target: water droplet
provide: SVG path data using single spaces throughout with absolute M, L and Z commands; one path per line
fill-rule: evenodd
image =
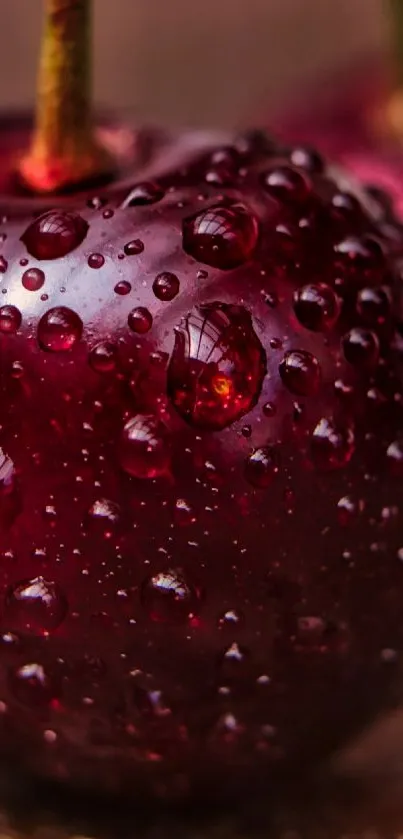
M 13 629 L 31 632 L 35 634 L 43 634 L 55 629 L 62 623 L 67 613 L 67 601 L 64 594 L 56 583 L 45 580 L 41 575 L 32 579 L 23 580 L 10 587 L 6 593 L 4 614 L 8 625 Z
M 100 253 L 91 253 L 88 258 L 88 266 L 94 269 L 99 269 L 104 265 L 105 261 L 105 260 L 104 256 Z
M 219 628 L 225 630 L 229 629 L 233 630 L 236 628 L 241 628 L 244 624 L 245 619 L 243 614 L 239 609 L 233 608 L 235 609 L 228 609 L 220 615 L 218 619 L 217 624 Z
M 114 210 L 110 208 L 106 208 L 103 212 L 102 214 L 104 219 L 108 220 L 114 217 Z
M 122 205 L 123 208 L 153 204 L 159 202 L 164 196 L 164 191 L 157 183 L 149 182 L 143 182 L 135 185 L 132 189 Z
M 265 417 L 269 418 L 273 418 L 276 414 L 276 407 L 273 403 L 269 402 L 268 402 L 263 405 L 262 411 Z
M 30 268 L 25 271 L 22 277 L 22 283 L 25 288 L 30 291 L 36 291 L 40 289 L 43 285 L 45 281 L 45 276 L 44 272 L 40 269 L 36 268 Z
M 351 458 L 354 451 L 354 432 L 349 426 L 338 424 L 332 419 L 326 418 L 322 418 L 317 425 L 313 433 L 311 441 L 311 454 L 313 462 L 319 469 L 328 470 L 333 470 L 341 468 L 347 465 Z
M 0 307 L 0 333 L 13 334 L 18 330 L 22 321 L 22 317 L 19 309 L 12 305 L 7 305 Z
M 386 454 L 388 467 L 390 474 L 395 477 L 403 477 L 403 440 L 395 440 L 388 446 Z
M 131 284 L 127 281 L 123 280 L 117 283 L 114 288 L 114 292 L 119 295 L 121 296 L 125 296 L 131 292 L 132 288 Z
M 166 301 L 171 301 L 178 294 L 180 286 L 179 279 L 175 274 L 168 272 L 163 272 L 158 274 L 153 283 L 153 290 L 154 294 L 159 300 Z
M 168 568 L 149 577 L 145 580 L 141 588 L 141 602 L 144 609 L 153 621 L 165 623 L 187 623 L 197 616 L 200 609 L 202 596 L 201 591 L 188 577 L 182 568 Z
M 122 468 L 130 475 L 137 478 L 146 479 L 153 479 L 167 474 L 170 463 L 170 452 L 167 429 L 161 421 L 150 415 L 138 415 L 128 420 L 123 429 L 119 446 L 119 457 Z
M 183 246 L 185 251 L 196 260 L 222 270 L 228 270 L 243 264 L 253 256 L 258 240 L 259 228 L 257 219 L 242 204 L 234 204 L 230 206 L 218 206 L 212 207 L 184 220 L 183 225 Z
M 321 174 L 324 170 L 324 161 L 320 154 L 315 150 L 308 147 L 298 146 L 293 149 L 290 155 L 290 161 L 295 167 L 300 168 L 312 174 Z
M 25 371 L 22 362 L 18 360 L 14 360 L 12 363 L 11 368 L 11 374 L 14 379 L 19 379 L 23 376 Z
M 109 499 L 101 498 L 94 501 L 88 512 L 88 517 L 92 524 L 100 525 L 104 536 L 108 538 L 111 534 L 110 529 L 115 527 L 119 522 L 121 513 L 119 505 Z
M 245 463 L 244 473 L 247 481 L 253 486 L 260 489 L 267 488 L 278 474 L 279 470 L 279 458 L 277 450 L 272 446 L 265 446 L 255 450 L 250 454 Z
M 39 344 L 43 350 L 50 352 L 64 352 L 70 350 L 80 339 L 82 334 L 83 326 L 81 319 L 74 311 L 66 307 L 59 306 L 49 310 L 43 315 L 39 322 L 37 335 Z
M 368 236 L 360 237 L 348 236 L 336 245 L 334 249 L 335 257 L 335 271 L 338 276 L 345 280 L 356 281 L 361 285 L 365 284 L 367 280 L 380 275 L 384 269 L 385 265 L 385 257 L 381 246 L 378 241 Z
M 12 525 L 21 510 L 21 502 L 18 484 L 16 477 L 14 464 L 11 458 L 0 448 L 0 526 L 4 530 Z
M 114 344 L 107 342 L 101 342 L 92 348 L 89 357 L 89 363 L 94 370 L 99 373 L 108 373 L 115 370 L 117 362 L 117 349 Z
M 183 319 L 176 331 L 174 347 L 169 364 L 167 382 L 168 394 L 176 410 L 190 425 L 211 430 L 221 429 L 229 425 L 249 411 L 254 405 L 259 397 L 266 368 L 265 352 L 253 328 L 251 318 L 247 310 L 241 307 L 218 303 L 213 303 L 197 308 Z
M 193 524 L 196 520 L 194 513 L 190 504 L 183 498 L 177 498 L 175 504 L 175 522 L 180 526 L 187 526 Z
M 309 352 L 301 350 L 292 350 L 287 352 L 279 366 L 279 370 L 281 378 L 284 384 L 291 393 L 302 396 L 307 396 L 315 394 L 319 388 L 321 377 L 321 373 L 319 363 L 316 357 Z
M 342 345 L 345 358 L 352 365 L 359 367 L 372 367 L 377 364 L 379 357 L 379 340 L 374 332 L 357 327 L 355 327 L 344 335 L 342 341 Z
M 370 288 L 362 288 L 357 295 L 357 311 L 360 316 L 367 324 L 375 326 L 384 324 L 391 312 L 391 299 L 389 289 L 382 287 Z
M 55 674 L 51 674 L 44 665 L 36 662 L 31 662 L 9 669 L 8 676 L 8 681 L 10 690 L 13 695 L 20 703 L 33 707 L 45 706 L 50 704 L 54 700 L 59 698 L 61 693 L 61 687 L 60 680 L 56 678 Z
M 138 306 L 129 313 L 128 320 L 129 329 L 138 334 L 145 334 L 151 329 L 153 321 L 152 315 L 147 308 Z
M 124 253 L 128 256 L 133 256 L 138 255 L 144 251 L 144 243 L 139 239 L 135 239 L 125 244 L 124 249 Z
M 337 320 L 340 310 L 340 302 L 332 289 L 324 283 L 306 285 L 296 290 L 294 294 L 294 311 L 300 323 L 306 328 L 315 332 L 323 332 L 331 328 Z
M 97 210 L 102 208 L 105 204 L 105 199 L 99 196 L 91 196 L 87 201 L 87 205 L 89 208 Z
M 309 183 L 303 174 L 288 166 L 279 166 L 263 174 L 262 179 L 262 183 L 266 191 L 275 198 L 287 202 L 300 202 L 306 199 L 310 190 Z
M 8 261 L 3 257 L 5 256 L 0 255 L 0 273 L 4 274 L 7 271 L 8 267 Z
M 58 210 L 51 210 L 40 216 L 31 223 L 21 238 L 26 247 L 28 252 L 38 260 L 51 260 L 65 256 L 79 246 L 86 237 L 88 230 L 88 223 L 76 213 Z
M 346 495 L 339 500 L 337 505 L 339 522 L 342 526 L 346 526 L 354 522 L 364 509 L 364 501 L 360 499 L 357 499 L 350 495 Z

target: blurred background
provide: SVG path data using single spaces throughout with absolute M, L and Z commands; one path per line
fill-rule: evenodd
M 143 119 L 173 124 L 219 124 L 226 127 L 244 123 L 274 112 L 291 100 L 303 96 L 320 74 L 327 73 L 329 77 L 368 56 L 380 54 L 387 46 L 387 30 L 384 0 L 202 0 L 94 0 L 96 61 L 95 72 L 95 94 L 98 102 L 133 110 Z M 41 0 L 1 0 L 0 101 L 2 107 L 27 105 L 32 101 L 36 58 L 41 22 Z

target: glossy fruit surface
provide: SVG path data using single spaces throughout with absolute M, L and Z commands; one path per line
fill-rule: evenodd
M 145 786 L 158 796 L 185 796 L 200 784 L 210 792 L 218 782 L 222 795 L 286 762 L 329 749 L 346 737 L 346 721 L 357 726 L 371 713 L 390 676 L 381 652 L 402 644 L 401 585 L 403 443 L 401 285 L 398 262 L 403 240 L 390 237 L 380 203 L 308 150 L 280 148 L 257 132 L 223 144 L 165 148 L 136 179 L 89 196 L 69 197 L 39 207 L 28 199 L 4 200 L 1 208 L 0 407 L 0 616 L 3 641 L 0 648 L 1 749 L 37 771 L 75 782 L 135 791 Z

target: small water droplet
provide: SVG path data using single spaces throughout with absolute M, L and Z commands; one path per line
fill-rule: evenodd
M 37 335 L 39 344 L 43 350 L 50 352 L 64 352 L 70 350 L 80 339 L 82 334 L 83 326 L 81 319 L 74 311 L 66 307 L 59 306 L 49 310 L 43 315 L 39 322 Z
M 116 369 L 117 359 L 117 349 L 115 345 L 109 342 L 101 342 L 92 348 L 89 357 L 89 363 L 94 370 L 99 373 L 107 373 L 112 372 Z
M 245 462 L 244 473 L 247 481 L 253 486 L 260 489 L 267 488 L 278 474 L 279 470 L 279 458 L 277 450 L 272 446 L 267 446 L 258 448 L 251 453 Z
M 153 283 L 153 290 L 154 294 L 159 300 L 166 301 L 170 301 L 176 297 L 179 291 L 180 285 L 178 277 L 174 274 L 170 272 L 163 272 L 158 274 Z
M 12 363 L 11 368 L 11 374 L 14 379 L 19 379 L 23 376 L 25 371 L 22 362 L 18 360 L 14 360 Z
M 301 202 L 306 199 L 310 191 L 310 186 L 306 177 L 301 173 L 289 166 L 278 166 L 262 175 L 262 183 L 266 191 L 275 198 L 285 202 Z
M 138 334 L 145 334 L 151 329 L 153 321 L 152 315 L 147 308 L 138 306 L 129 313 L 128 320 L 129 329 Z
M 51 210 L 35 219 L 26 230 L 21 239 L 30 254 L 39 260 L 50 260 L 60 258 L 68 254 L 80 245 L 86 237 L 88 230 L 88 223 L 76 213 L 58 210 Z
M 350 495 L 346 495 L 339 499 L 337 506 L 339 522 L 342 526 L 346 526 L 354 522 L 364 509 L 365 505 L 363 499 L 357 499 Z
M 103 212 L 102 214 L 104 219 L 108 219 L 106 220 L 113 218 L 114 214 L 114 210 L 110 208 L 106 208 Z
M 8 673 L 8 682 L 11 693 L 19 702 L 30 707 L 37 707 L 49 705 L 53 700 L 60 698 L 61 690 L 60 680 L 46 669 L 44 665 L 37 662 L 30 662 L 10 669 Z
M 121 206 L 124 208 L 135 206 L 148 205 L 159 202 L 164 196 L 164 190 L 157 183 L 151 182 L 143 182 L 135 185 L 131 190 L 129 194 Z
M 259 230 L 258 222 L 254 215 L 242 204 L 234 204 L 230 206 L 214 206 L 184 220 L 183 225 L 183 246 L 185 251 L 196 260 L 222 270 L 229 270 L 242 264 L 252 257 L 258 242 Z
M 0 307 L 0 332 L 4 334 L 13 334 L 19 329 L 22 319 L 21 313 L 18 308 L 12 305 L 7 305 Z
M 22 277 L 22 283 L 25 288 L 30 291 L 36 291 L 40 289 L 43 285 L 45 281 L 45 276 L 44 272 L 40 269 L 36 268 L 30 268 L 25 271 Z
M 119 295 L 121 296 L 125 296 L 131 292 L 132 288 L 131 284 L 127 281 L 123 280 L 117 283 L 114 288 L 114 292 Z
M 122 468 L 131 476 L 143 479 L 153 479 L 167 474 L 170 463 L 170 451 L 167 430 L 164 424 L 159 420 L 151 415 L 137 415 L 129 420 L 124 426 L 119 445 L 119 458 Z
M 105 199 L 99 196 L 91 196 L 87 201 L 87 205 L 89 208 L 97 210 L 102 208 L 103 207 L 105 203 Z
M 0 255 L 0 273 L 4 274 L 7 271 L 8 267 L 8 261 L 3 257 L 5 256 Z
M 269 418 L 273 418 L 276 414 L 276 407 L 273 403 L 269 402 L 268 402 L 263 405 L 262 411 L 265 417 Z
M 91 253 L 88 258 L 88 266 L 94 269 L 99 269 L 104 265 L 105 261 L 105 260 L 104 256 L 100 253 Z
M 194 513 L 190 504 L 183 498 L 177 498 L 175 504 L 175 522 L 180 526 L 187 526 L 193 524 L 196 520 Z
M 326 418 L 322 418 L 317 425 L 313 433 L 311 441 L 311 455 L 314 463 L 319 469 L 328 470 L 338 469 L 346 466 L 352 457 L 354 450 L 354 433 L 351 427 L 342 424 L 338 424 L 332 419 Z
M 200 609 L 202 596 L 201 591 L 188 577 L 182 568 L 168 568 L 149 577 L 144 581 L 141 590 L 141 602 L 144 609 L 153 621 L 165 623 L 186 623 L 192 621 L 198 614 Z
M 290 392 L 297 395 L 306 396 L 315 394 L 319 388 L 321 377 L 321 373 L 319 363 L 316 357 L 309 352 L 301 350 L 291 350 L 286 353 L 279 367 L 280 376 L 284 384 Z
M 144 243 L 139 239 L 135 239 L 125 244 L 124 249 L 124 253 L 128 256 L 133 256 L 141 254 L 144 250 Z
M 337 320 L 340 312 L 340 302 L 333 290 L 324 283 L 306 285 L 296 290 L 294 294 L 294 311 L 301 325 L 310 330 L 316 332 L 323 332 L 333 327 Z
M 372 367 L 377 364 L 379 357 L 379 340 L 374 332 L 357 327 L 355 327 L 344 335 L 342 341 L 342 345 L 345 358 L 352 365 L 359 367 Z
M 395 440 L 388 446 L 386 454 L 388 469 L 391 475 L 395 477 L 403 477 L 403 440 Z
M 233 630 L 236 628 L 241 628 L 244 624 L 244 614 L 239 610 L 235 608 L 231 609 L 228 609 L 219 616 L 217 623 L 219 629 L 226 630 Z
M 31 632 L 35 634 L 43 634 L 55 629 L 62 623 L 67 613 L 67 600 L 58 585 L 50 581 L 45 580 L 41 575 L 35 578 L 23 580 L 9 587 L 5 599 L 5 607 L 4 612 L 8 625 L 13 629 Z

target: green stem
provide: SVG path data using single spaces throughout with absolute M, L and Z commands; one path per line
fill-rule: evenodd
M 104 149 L 100 148 L 95 140 L 91 115 L 91 42 L 92 0 L 44 0 L 44 27 L 39 67 L 34 131 L 30 150 L 20 163 L 19 171 L 24 183 L 35 192 L 56 192 L 106 174 L 111 168 L 111 162 Z

